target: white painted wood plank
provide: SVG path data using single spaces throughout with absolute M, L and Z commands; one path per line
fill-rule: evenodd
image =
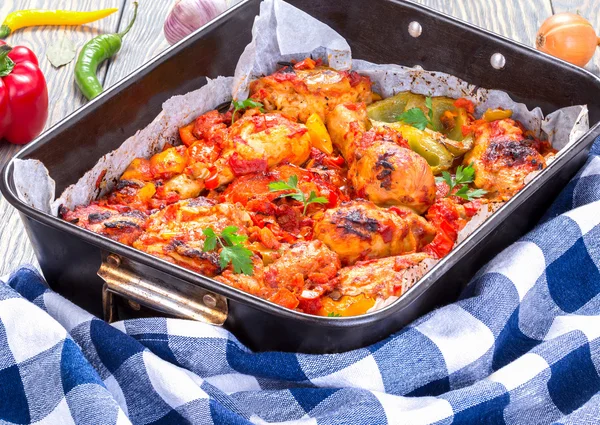
M 23 45 L 33 50 L 37 57 L 47 82 L 49 94 L 49 116 L 46 127 L 51 126 L 84 104 L 85 100 L 74 83 L 73 78 L 75 60 L 69 64 L 57 69 L 50 64 L 46 57 L 46 48 L 61 36 L 66 36 L 80 49 L 87 41 L 102 33 L 116 31 L 118 27 L 120 11 L 102 20 L 79 27 L 41 27 L 20 29 L 5 40 L 12 45 Z M 0 194 L 0 276 L 13 271 L 21 264 L 28 263 L 37 264 L 34 254 L 16 210 L 15 211 Z M 36 8 L 45 9 L 92 10 L 114 7 L 121 8 L 122 0 L 1 0 L 0 5 L 0 21 L 11 11 Z M 22 147 L 0 140 L 0 168 Z M 99 69 L 98 75 L 103 79 L 108 68 L 106 64 Z

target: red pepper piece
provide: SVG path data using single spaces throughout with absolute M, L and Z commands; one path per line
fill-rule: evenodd
M 340 155 L 338 156 L 331 156 L 327 157 L 326 161 L 332 165 L 334 166 L 341 167 L 345 164 L 345 159 Z
M 11 143 L 18 144 L 28 143 L 42 132 L 48 116 L 48 93 L 45 78 L 39 67 L 37 59 L 33 52 L 26 47 L 20 46 L 12 48 L 0 39 L 0 139 L 4 138 Z
M 327 198 L 328 199 L 327 208 L 333 208 L 336 206 L 337 206 L 339 198 L 337 194 L 333 191 L 329 191 Z

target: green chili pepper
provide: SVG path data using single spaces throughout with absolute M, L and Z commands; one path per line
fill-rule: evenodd
M 75 68 L 75 79 L 76 83 L 86 98 L 90 100 L 102 93 L 103 88 L 96 74 L 98 66 L 104 61 L 115 55 L 120 49 L 122 45 L 122 39 L 129 31 L 135 22 L 137 14 L 138 3 L 134 1 L 134 15 L 132 20 L 122 33 L 110 34 L 105 34 L 95 37 L 84 45 L 79 55 Z

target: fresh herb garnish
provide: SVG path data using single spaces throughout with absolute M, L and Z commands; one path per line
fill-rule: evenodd
M 242 101 L 233 101 L 234 111 L 233 109 L 231 125 L 235 120 L 236 113 L 241 110 L 244 110 L 250 108 L 259 108 L 264 114 L 263 104 L 259 102 L 255 101 L 251 99 L 247 99 Z
M 473 182 L 475 173 L 474 167 L 470 164 L 469 166 L 465 167 L 461 165 L 456 170 L 454 179 L 449 172 L 445 171 L 442 172 L 442 177 L 436 177 L 436 182 L 444 182 L 450 187 L 449 195 L 457 196 L 469 201 L 481 197 L 487 193 L 487 191 L 480 189 L 470 190 L 467 185 Z M 452 193 L 455 188 L 459 188 L 456 192 Z
M 424 130 L 429 124 L 434 128 L 433 120 L 432 97 L 426 97 L 425 101 L 425 105 L 428 110 L 427 116 L 421 108 L 415 107 L 408 110 L 396 117 L 396 119 L 414 127 L 420 130 Z
M 252 251 L 245 247 L 242 243 L 247 240 L 247 236 L 237 234 L 238 228 L 235 226 L 227 226 L 218 236 L 211 227 L 202 230 L 206 238 L 203 247 L 204 252 L 214 251 L 218 244 L 221 248 L 219 255 L 219 266 L 223 269 L 231 263 L 236 274 L 243 273 L 247 275 L 253 275 Z
M 317 197 L 317 194 L 313 191 L 310 192 L 308 196 L 298 188 L 298 179 L 297 175 L 292 175 L 288 180 L 288 182 L 280 181 L 273 182 L 269 184 L 269 189 L 271 192 L 284 191 L 290 190 L 295 192 L 280 195 L 280 197 L 290 197 L 295 200 L 303 203 L 304 206 L 303 211 L 303 215 L 306 215 L 306 211 L 309 204 L 316 203 L 325 204 L 329 202 L 325 197 Z
M 333 312 L 331 312 L 326 315 L 329 317 L 342 317 L 341 314 Z

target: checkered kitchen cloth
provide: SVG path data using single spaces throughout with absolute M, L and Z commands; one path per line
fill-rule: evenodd
M 600 155 L 600 141 L 596 142 L 587 164 L 563 192 L 538 228 L 502 253 L 475 277 L 458 302 L 428 314 L 389 339 L 363 349 L 336 355 L 309 355 L 278 353 L 252 353 L 224 329 L 189 321 L 157 318 L 126 321 L 110 325 L 92 316 L 46 288 L 41 278 L 31 269 L 19 269 L 0 289 L 0 423 L 26 424 L 248 424 L 278 423 L 311 424 L 600 424 Z

